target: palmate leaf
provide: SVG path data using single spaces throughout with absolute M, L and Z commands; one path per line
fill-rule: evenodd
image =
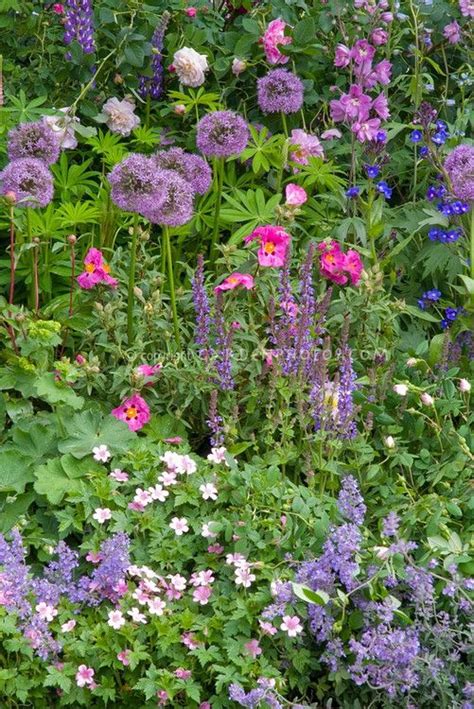
M 58 163 L 51 168 L 55 178 L 55 185 L 59 188 L 61 199 L 67 199 L 72 195 L 81 196 L 85 193 L 92 197 L 97 190 L 97 184 L 94 178 L 98 173 L 87 170 L 92 160 L 87 160 L 80 164 L 69 164 L 66 154 L 62 153 L 61 157 Z
M 249 234 L 258 226 L 270 223 L 274 220 L 275 214 L 275 210 L 281 199 L 281 193 L 274 195 L 266 202 L 265 195 L 261 189 L 243 191 L 241 190 L 235 190 L 232 196 L 224 194 L 224 197 L 229 206 L 221 209 L 220 215 L 223 222 L 232 224 L 239 223 L 243 225 L 232 235 L 228 244 L 235 244 L 240 243 L 243 237 Z
M 308 165 L 300 165 L 294 162 L 294 166 L 297 167 L 302 178 L 304 187 L 311 187 L 315 186 L 318 190 L 324 191 L 337 192 L 346 185 L 346 181 L 341 175 L 340 170 L 330 161 L 325 161 L 321 158 L 315 157 L 310 157 Z
M 112 455 L 126 452 L 136 439 L 136 434 L 130 431 L 125 423 L 116 419 L 109 414 L 105 416 L 97 411 L 88 411 L 74 415 L 70 422 L 68 438 L 57 445 L 61 453 L 70 453 L 78 459 L 92 454 L 92 450 L 95 446 L 107 445 Z
M 100 211 L 93 201 L 75 202 L 64 202 L 56 212 L 62 221 L 63 226 L 74 228 L 79 225 L 90 223 L 98 224 Z
M 34 474 L 36 478 L 34 485 L 35 491 L 39 494 L 45 495 L 51 504 L 59 504 L 65 495 L 78 493 L 81 488 L 81 479 L 84 477 L 100 470 L 100 468 L 93 459 L 79 461 L 71 455 L 64 455 L 60 458 L 55 458 L 48 461 L 47 463 L 36 468 Z

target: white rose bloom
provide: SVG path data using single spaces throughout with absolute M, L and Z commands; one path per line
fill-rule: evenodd
M 405 384 L 397 384 L 393 386 L 393 391 L 400 396 L 406 396 L 408 392 L 408 386 Z
M 46 123 L 59 138 L 61 149 L 71 149 L 77 147 L 78 142 L 75 136 L 74 125 L 79 123 L 79 119 L 77 117 L 68 114 L 70 107 L 65 107 L 58 110 L 65 115 L 61 116 L 57 115 L 47 116 L 43 116 L 43 122 Z
M 102 107 L 102 111 L 107 117 L 106 124 L 110 130 L 123 136 L 128 136 L 134 128 L 140 124 L 140 118 L 134 114 L 135 104 L 133 100 L 127 98 L 121 101 L 117 98 L 113 97 L 106 102 Z
M 193 87 L 201 86 L 204 82 L 205 78 L 205 73 L 208 69 L 207 57 L 198 53 L 193 48 L 183 47 L 174 54 L 173 60 L 172 64 L 181 83 L 186 86 Z

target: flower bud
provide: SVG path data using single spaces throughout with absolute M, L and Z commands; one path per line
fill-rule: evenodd
M 390 435 L 386 437 L 385 436 L 384 443 L 387 449 L 394 449 L 396 446 L 396 442 L 392 435 Z
M 426 406 L 433 406 L 434 404 L 434 399 L 432 396 L 425 392 L 423 392 L 420 397 L 421 402 Z
M 232 72 L 235 76 L 239 76 L 247 67 L 247 63 L 243 60 L 237 59 L 239 58 L 234 58 L 234 59 L 232 63 Z
M 7 191 L 4 195 L 5 200 L 9 203 L 11 204 L 15 204 L 17 200 L 17 197 L 15 192 L 10 190 L 11 191 Z
M 67 238 L 69 244 L 72 246 L 77 242 L 77 238 L 74 234 L 70 234 Z
M 418 361 L 416 358 L 412 357 L 411 357 L 407 359 L 406 365 L 411 368 L 416 366 Z
M 395 384 L 393 387 L 393 391 L 398 395 L 403 397 L 407 395 L 408 391 L 408 386 L 405 384 Z
M 184 115 L 186 112 L 186 108 L 184 104 L 178 104 L 174 106 L 174 113 L 178 115 Z
M 467 379 L 463 378 L 462 377 L 459 381 L 459 391 L 464 392 L 462 393 L 467 393 L 471 391 L 471 384 Z

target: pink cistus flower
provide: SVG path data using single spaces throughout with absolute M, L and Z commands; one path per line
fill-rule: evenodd
M 338 242 L 332 241 L 319 244 L 318 249 L 321 252 L 320 257 L 320 271 L 322 276 L 340 285 L 345 285 L 350 281 L 352 285 L 358 285 L 363 268 L 363 264 L 358 253 L 354 250 L 350 250 L 344 255 Z
M 101 251 L 95 248 L 90 248 L 84 259 L 85 270 L 76 279 L 80 287 L 84 289 L 91 289 L 99 284 L 103 283 L 113 288 L 117 287 L 118 283 L 117 279 L 110 276 L 110 266 L 105 262 Z
M 162 368 L 162 364 L 150 365 L 145 363 L 136 367 L 135 374 L 143 378 L 145 386 L 149 386 L 153 384 L 153 382 L 156 377 L 160 372 Z
M 256 228 L 249 236 L 244 239 L 246 244 L 254 240 L 259 240 L 260 246 L 257 255 L 258 261 L 261 266 L 270 267 L 283 267 L 291 239 L 291 236 L 281 227 L 269 225 Z
M 236 272 L 229 276 L 220 284 L 214 288 L 214 292 L 219 292 L 223 291 L 232 290 L 240 286 L 248 290 L 252 289 L 254 286 L 254 281 L 253 277 L 249 274 L 244 274 Z
M 267 61 L 273 65 L 280 64 L 284 64 L 288 62 L 290 57 L 283 54 L 278 50 L 278 45 L 288 45 L 292 43 L 291 37 L 285 35 L 285 29 L 288 25 L 280 18 L 279 18 L 269 23 L 262 38 L 262 42 Z
M 128 398 L 118 407 L 112 410 L 112 415 L 119 420 L 124 421 L 131 431 L 139 431 L 150 419 L 150 410 L 145 400 L 139 394 L 135 394 Z
M 306 202 L 308 198 L 308 196 L 305 189 L 294 183 L 289 183 L 285 189 L 286 205 L 292 207 L 296 207 L 300 206 Z

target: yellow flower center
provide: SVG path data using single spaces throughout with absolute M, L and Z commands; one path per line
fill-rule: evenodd
M 138 412 L 137 408 L 132 406 L 132 407 L 127 408 L 125 412 L 127 420 L 128 419 L 133 419 L 137 417 L 138 416 Z
M 264 251 L 265 253 L 270 255 L 274 253 L 276 248 L 275 244 L 272 242 L 266 242 L 264 246 Z
M 103 267 L 103 269 L 107 274 L 110 273 L 110 266 L 107 264 L 103 264 L 102 269 Z
M 85 271 L 88 273 L 93 273 L 95 270 L 95 265 L 91 263 L 89 263 L 85 265 Z
M 232 284 L 234 284 L 238 283 L 238 278 L 234 276 L 232 276 L 228 278 L 228 282 Z

